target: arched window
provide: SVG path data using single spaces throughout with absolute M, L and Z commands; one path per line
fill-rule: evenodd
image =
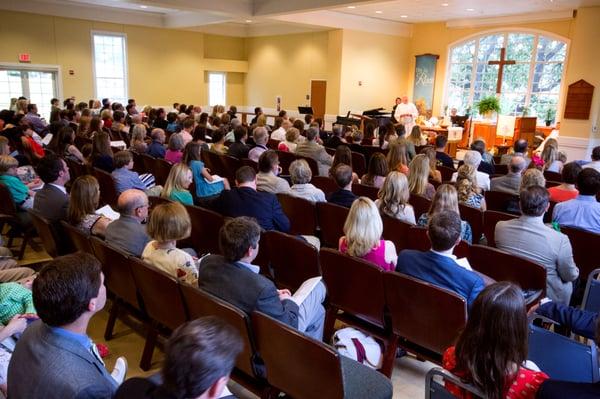
M 451 108 L 456 107 L 460 113 L 464 113 L 469 106 L 473 107 L 473 113 L 477 113 L 474 105 L 482 98 L 496 93 L 499 66 L 487 62 L 499 60 L 502 47 L 506 48 L 505 59 L 516 61 L 511 65 L 505 65 L 502 82 L 500 100 L 502 114 L 521 115 L 525 109 L 529 115 L 536 115 L 539 119 L 546 120 L 549 111 L 553 121 L 556 113 L 566 57 L 567 43 L 558 39 L 541 34 L 524 32 L 494 32 L 461 42 L 450 48 L 446 86 L 446 104 Z

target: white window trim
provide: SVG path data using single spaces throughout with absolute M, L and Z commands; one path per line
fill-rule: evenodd
M 51 72 L 56 74 L 56 86 L 57 94 L 56 98 L 63 99 L 62 69 L 60 65 L 42 64 L 17 63 L 1 62 L 0 65 L 0 69 L 5 70 L 21 70 L 34 71 Z
M 127 34 L 122 32 L 105 31 L 95 30 L 90 30 L 90 38 L 92 61 L 93 86 L 94 88 L 94 99 L 102 100 L 98 96 L 97 86 L 96 67 L 95 58 L 94 35 L 113 36 L 122 37 L 124 41 L 124 53 L 123 55 L 124 73 L 125 101 L 129 98 L 128 75 L 128 45 Z
M 561 121 L 561 110 L 563 109 L 564 93 L 566 83 L 565 79 L 571 45 L 571 39 L 554 33 L 542 30 L 517 27 L 506 27 L 482 31 L 466 36 L 448 44 L 446 51 L 447 55 L 446 66 L 446 73 L 443 88 L 443 102 L 440 108 L 440 114 L 442 114 L 444 108 L 448 103 L 449 87 L 451 68 L 452 49 L 457 46 L 466 42 L 497 33 L 502 33 L 506 39 L 508 34 L 515 33 L 523 33 L 534 34 L 534 53 L 531 60 L 535 60 L 534 56 L 537 56 L 537 44 L 540 36 L 548 37 L 566 43 L 565 57 L 558 96 L 555 119 L 556 123 Z M 526 95 L 526 105 L 529 106 L 531 94 L 530 90 L 533 80 L 533 74 L 534 68 L 531 67 L 529 76 L 528 91 Z M 476 40 L 474 58 L 476 59 L 480 41 Z M 473 103 L 474 89 L 469 93 L 469 103 Z M 474 83 L 476 68 L 473 68 L 471 80 Z M 530 61 L 530 65 L 535 65 L 535 61 Z M 474 61 L 473 65 L 477 65 Z
M 227 72 L 221 71 L 208 71 L 208 102 L 209 106 L 219 105 L 226 106 L 227 100 Z M 215 74 L 222 75 L 223 77 L 223 95 L 224 99 L 223 104 L 218 103 L 216 104 L 211 104 L 210 82 L 210 76 L 211 74 Z

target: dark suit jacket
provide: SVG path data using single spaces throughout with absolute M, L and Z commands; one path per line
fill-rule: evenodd
M 248 153 L 250 149 L 246 144 L 239 142 L 233 142 L 229 147 L 227 153 L 227 155 L 240 159 L 248 157 Z
M 61 220 L 65 220 L 67 216 L 67 210 L 69 202 L 69 197 L 58 188 L 50 184 L 45 184 L 43 188 L 36 193 L 34 200 L 33 210 L 51 222 L 54 223 Z
M 166 150 L 163 144 L 159 143 L 160 142 L 153 141 L 148 147 L 146 151 L 147 154 L 155 158 L 164 158 L 166 151 Z
M 290 300 L 280 301 L 276 288 L 272 281 L 261 275 L 251 271 L 239 263 L 229 263 L 220 255 L 210 255 L 202 259 L 199 268 L 198 283 L 199 287 L 237 307 L 249 315 L 255 309 L 297 329 L 298 324 L 298 315 L 299 309 L 297 304 Z
M 485 287 L 483 280 L 480 276 L 458 265 L 455 261 L 448 257 L 435 253 L 432 251 L 422 252 L 415 250 L 404 250 L 400 252 L 397 263 L 396 271 L 430 283 L 439 287 L 451 290 L 466 299 L 469 308 L 477 296 Z
M 260 226 L 266 230 L 275 230 L 283 232 L 288 232 L 290 228 L 290 223 L 288 218 L 283 211 L 277 198 L 274 194 L 264 192 L 260 192 L 248 187 L 238 187 L 222 191 L 216 205 L 217 210 L 225 216 L 233 217 L 246 216 L 256 218 Z
M 551 319 L 570 329 L 576 334 L 591 339 L 595 339 L 595 330 L 598 318 L 598 313 L 583 310 L 554 302 L 548 302 L 539 306 L 536 313 Z
M 43 399 L 58 399 L 71 398 L 82 399 L 111 398 L 115 393 L 117 385 L 104 366 L 91 352 L 80 343 L 69 339 L 56 333 L 48 326 L 41 321 L 36 321 L 27 328 L 18 342 L 10 362 L 8 370 L 8 396 L 12 398 Z
M 165 388 L 161 386 L 161 379 L 159 375 L 155 375 L 148 378 L 143 378 L 137 377 L 128 379 L 122 383 L 113 399 L 176 399 L 178 397 Z M 233 396 L 227 396 L 223 398 L 236 398 Z
M 342 189 L 333 192 L 327 197 L 327 201 L 331 203 L 349 208 L 351 207 L 353 202 L 358 198 L 355 194 L 348 190 Z
M 600 383 L 579 383 L 559 381 L 550 379 L 545 381 L 538 390 L 536 398 L 541 399 L 564 399 L 568 398 L 587 399 L 596 399 L 600 397 Z
M 454 169 L 454 165 L 453 160 L 449 155 L 444 152 L 436 151 L 436 158 L 438 162 L 438 165 L 442 165 L 449 168 Z
M 478 168 L 478 171 L 485 173 L 491 176 L 495 174 L 495 170 L 494 166 L 490 163 L 483 161 L 482 160 Z M 464 161 L 460 161 L 458 164 L 458 168 L 464 164 Z

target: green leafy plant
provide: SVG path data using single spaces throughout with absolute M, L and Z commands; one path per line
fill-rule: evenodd
M 477 108 L 480 115 L 484 115 L 488 113 L 493 112 L 500 113 L 500 104 L 499 99 L 495 96 L 489 96 L 481 99 L 476 105 Z
M 555 116 L 555 112 L 557 112 L 552 108 L 548 108 L 546 111 L 545 121 L 548 122 L 552 122 Z

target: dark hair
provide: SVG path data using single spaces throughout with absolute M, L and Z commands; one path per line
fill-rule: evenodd
M 117 110 L 113 112 L 113 116 L 112 117 L 115 122 L 119 122 L 125 118 L 125 113 Z
M 453 211 L 443 210 L 444 211 L 435 212 L 431 217 L 428 224 L 428 233 L 431 243 L 432 249 L 436 251 L 446 251 L 453 247 L 461 236 L 461 220 L 459 214 Z
M 57 257 L 44 266 L 33 283 L 32 291 L 34 305 L 38 315 L 44 323 L 54 327 L 63 326 L 76 320 L 87 311 L 91 299 L 98 297 L 101 284 L 101 263 L 89 253 L 77 252 L 78 253 Z
M 487 287 L 478 295 L 471 308 L 466 326 L 460 335 L 455 348 L 456 368 L 467 373 L 471 382 L 484 393 L 486 398 L 495 399 L 500 399 L 504 397 L 506 387 L 510 387 L 519 372 L 514 367 L 520 367 L 527 357 L 528 349 L 528 334 L 526 309 L 523 294 L 517 286 L 509 282 L 497 282 Z
M 201 160 L 201 152 L 202 144 L 191 141 L 184 148 L 182 162 L 187 165 L 191 167 L 190 163 L 194 160 Z
M 540 216 L 545 213 L 549 202 L 549 194 L 545 187 L 538 186 L 531 186 L 520 192 L 520 206 L 522 214 L 528 216 Z
M 405 125 L 400 124 L 396 126 L 395 126 L 394 130 L 396 134 L 400 137 L 402 137 L 406 134 L 406 130 L 404 126 Z
M 312 114 L 306 114 L 304 118 L 305 124 L 311 125 L 310 124 L 313 120 L 314 118 Z
M 234 134 L 235 142 L 241 142 L 244 136 L 247 136 L 247 130 L 245 126 L 239 125 L 241 126 L 237 126 L 234 130 Z
M 482 140 L 476 140 L 471 144 L 470 149 L 476 151 L 483 155 L 484 154 L 486 149 L 485 146 L 485 142 Z
M 279 160 L 277 152 L 273 150 L 267 150 L 262 153 L 259 158 L 258 164 L 258 168 L 260 172 L 265 173 L 272 171 L 273 167 Z
M 243 349 L 243 344 L 238 332 L 231 326 L 215 316 L 206 316 L 183 324 L 176 329 L 168 340 L 165 349 L 165 358 L 161 372 L 163 379 L 162 387 L 176 398 L 190 398 L 199 397 L 221 378 L 229 375 L 234 366 L 237 357 Z
M 235 262 L 243 258 L 250 247 L 254 248 L 258 245 L 260 237 L 261 229 L 255 219 L 247 217 L 237 217 L 226 222 L 221 228 L 219 234 L 219 247 L 225 259 L 230 262 Z
M 586 195 L 593 196 L 597 195 L 600 190 L 600 172 L 592 168 L 584 168 L 577 177 L 577 187 L 581 195 Z
M 129 99 L 128 100 L 128 105 L 130 105 L 134 103 L 135 103 L 135 99 L 131 98 Z
M 57 180 L 61 171 L 63 170 L 63 163 L 64 161 L 55 154 L 50 152 L 46 152 L 45 156 L 40 160 L 35 170 L 38 175 L 44 183 L 51 183 Z
M 261 107 L 255 107 L 254 110 L 254 114 L 257 115 L 260 113 L 262 113 L 262 111 Z
M 180 104 L 178 109 L 179 113 L 185 113 L 187 109 L 187 105 L 185 104 Z
M 594 161 L 600 161 L 600 146 L 597 146 L 593 148 L 591 155 L 591 159 Z
M 195 122 L 193 118 L 186 118 L 183 122 L 183 128 L 186 129 L 192 128 L 194 126 Z
M 336 167 L 332 172 L 332 176 L 336 183 L 339 188 L 345 188 L 352 180 L 352 168 L 348 165 L 341 163 L 336 166 Z
M 332 162 L 329 172 L 331 176 L 337 165 L 344 164 L 349 165 L 352 169 L 352 153 L 349 147 L 342 144 L 337 146 Z
M 293 124 L 292 124 L 294 128 L 298 129 L 301 134 L 304 132 L 305 125 L 303 121 L 299 119 L 295 119 L 297 120 L 294 120 Z
M 528 145 L 528 144 L 527 140 L 523 139 L 518 139 L 520 140 L 515 141 L 514 146 L 513 145 L 514 152 L 523 153 L 523 154 L 527 151 Z
M 202 113 L 201 113 L 199 118 L 198 123 L 202 125 L 206 125 L 209 117 L 208 113 L 204 112 Z
M 27 106 L 27 111 L 30 112 L 31 112 L 37 107 L 36 104 L 32 103 L 29 103 Z
M 59 102 L 59 99 L 55 98 L 53 98 L 50 100 L 50 104 L 53 105 L 55 104 L 53 103 Z M 92 101 L 93 103 L 93 100 L 89 100 Z
M 199 140 L 204 141 L 206 140 L 206 126 L 203 126 L 199 125 L 194 129 L 193 136 L 193 140 L 195 141 Z
M 574 162 L 569 162 L 563 167 L 562 174 L 563 181 L 568 184 L 576 184 L 577 180 L 577 177 L 582 170 L 582 167 L 578 163 Z
M 367 174 L 363 178 L 363 184 L 372 185 L 374 184 L 375 178 L 377 176 L 387 176 L 389 171 L 386 159 L 384 155 L 380 152 L 376 152 L 376 153 L 372 155 L 368 166 L 368 170 Z
M 123 167 L 128 165 L 133 159 L 133 156 L 131 152 L 126 150 L 122 150 L 117 152 L 114 156 L 113 161 L 115 169 L 119 169 Z
M 435 144 L 436 148 L 442 148 L 446 146 L 448 140 L 446 136 L 440 135 L 438 135 L 435 139 Z
M 220 129 L 216 129 L 218 130 L 214 130 L 211 136 L 212 137 L 212 141 L 213 143 L 217 143 L 223 139 L 225 135 L 223 131 Z
M 134 109 L 135 107 L 134 105 L 130 103 L 131 104 L 128 104 L 125 108 L 128 114 L 130 114 L 131 109 Z
M 255 171 L 252 167 L 248 166 L 243 166 L 238 169 L 237 170 L 235 174 L 235 181 L 239 184 L 246 183 L 255 180 L 256 176 L 256 172 Z
M 278 116 L 283 118 L 283 117 L 287 116 L 287 114 L 286 110 L 280 110 L 278 114 Z

